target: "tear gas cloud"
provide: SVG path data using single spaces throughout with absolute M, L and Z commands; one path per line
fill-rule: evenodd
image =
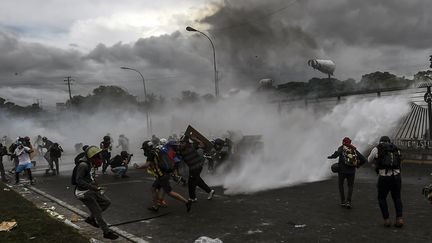
M 228 130 L 239 131 L 244 135 L 262 135 L 264 146 L 264 155 L 247 155 L 230 170 L 207 177 L 209 184 L 221 185 L 226 189 L 226 193 L 247 193 L 288 186 L 300 183 L 316 181 L 328 178 L 331 174 L 329 167 L 331 162 L 326 159 L 341 143 L 342 137 L 349 136 L 360 151 L 364 152 L 382 135 L 389 135 L 398 122 L 409 110 L 408 100 L 398 97 L 384 97 L 373 99 L 349 99 L 345 102 L 318 113 L 312 108 L 300 107 L 278 113 L 276 104 L 272 104 L 256 95 L 242 91 L 235 96 L 221 100 L 215 103 L 197 103 L 179 108 L 173 104 L 151 114 L 153 133 L 163 138 L 174 133 L 181 134 L 189 123 L 210 139 L 224 136 Z M 97 113 L 89 115 L 76 113 L 65 113 L 61 116 L 52 117 L 41 120 L 31 119 L 20 119 L 8 116 L 0 115 L 0 135 L 7 135 L 13 138 L 17 136 L 26 136 L 35 137 L 40 134 L 60 143 L 67 150 L 71 151 L 75 143 L 82 142 L 86 144 L 99 144 L 103 136 L 110 133 L 115 140 L 121 134 L 125 134 L 130 140 L 132 153 L 141 153 L 138 149 L 143 141 L 152 135 L 146 133 L 146 117 L 144 113 L 134 111 L 110 109 Z

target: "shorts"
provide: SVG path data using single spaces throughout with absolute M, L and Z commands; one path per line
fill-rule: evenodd
M 160 189 L 162 188 L 164 192 L 168 194 L 169 193 L 172 191 L 169 180 L 170 180 L 170 175 L 164 175 L 164 176 L 156 178 L 156 179 L 153 184 L 152 187 L 156 189 Z
M 25 164 L 19 164 L 16 169 L 15 171 L 18 173 L 19 173 L 26 169 L 30 169 L 32 168 L 32 164 L 33 163 L 29 162 Z

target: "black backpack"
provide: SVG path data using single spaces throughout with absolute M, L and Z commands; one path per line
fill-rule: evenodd
M 75 166 L 72 173 L 71 180 L 71 184 L 73 185 L 77 185 L 76 178 L 77 168 L 79 164 L 75 165 Z
M 83 161 L 78 161 L 80 162 L 76 163 L 72 172 L 71 180 L 71 184 L 76 186 L 77 184 L 76 179 L 76 175 L 78 166 L 82 163 L 87 163 Z
M 51 157 L 60 158 L 61 156 L 61 151 L 59 147 L 53 147 L 52 146 L 51 151 L 50 153 Z
M 394 169 L 400 169 L 401 165 L 401 155 L 400 151 L 397 147 L 397 146 L 391 143 L 383 142 L 385 143 L 380 143 L 377 147 L 378 151 L 377 168 L 378 169 L 387 169 L 385 170 Z

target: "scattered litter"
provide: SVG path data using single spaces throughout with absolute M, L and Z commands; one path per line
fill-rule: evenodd
M 79 218 L 77 214 L 73 213 L 72 214 L 70 218 L 70 221 L 73 222 L 78 222 L 79 220 Z
M 65 219 L 63 222 L 68 225 L 78 230 L 82 229 L 77 225 L 73 223 L 68 219 Z
M 68 187 L 67 185 L 66 189 L 70 189 L 69 185 Z
M 33 240 L 37 238 L 33 236 L 34 237 L 30 237 L 29 240 Z
M 8 232 L 12 229 L 16 227 L 17 227 L 17 222 L 13 219 L 10 221 L 4 221 L 1 223 L 0 224 L 0 231 L 3 231 Z
M 10 189 L 9 188 L 5 188 L 2 190 L 6 191 L 10 191 Z
M 265 222 L 261 223 L 261 226 L 268 226 L 272 224 L 270 223 Z
M 102 241 L 92 238 L 90 239 L 90 243 L 104 243 Z
M 57 219 L 62 221 L 65 220 L 65 217 L 62 215 L 52 210 L 55 210 L 55 207 L 53 206 L 51 207 L 47 208 L 49 209 L 44 208 L 47 213 L 51 216 Z
M 307 226 L 306 224 L 299 224 L 301 225 L 296 225 L 293 227 L 298 228 L 303 228 Z
M 203 236 L 199 237 L 196 241 L 195 239 L 195 243 L 224 243 L 218 238 L 213 239 L 205 236 Z
M 254 230 L 250 230 L 246 233 L 249 234 L 261 233 L 264 231 L 262 231 L 258 229 L 259 230 L 252 231 Z
M 152 236 L 146 236 L 146 238 L 151 239 L 152 239 Z

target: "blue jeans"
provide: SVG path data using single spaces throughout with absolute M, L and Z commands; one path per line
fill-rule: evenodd
M 126 166 L 119 166 L 111 169 L 113 173 L 114 173 L 118 176 L 122 176 L 127 172 L 128 168 L 127 164 Z

